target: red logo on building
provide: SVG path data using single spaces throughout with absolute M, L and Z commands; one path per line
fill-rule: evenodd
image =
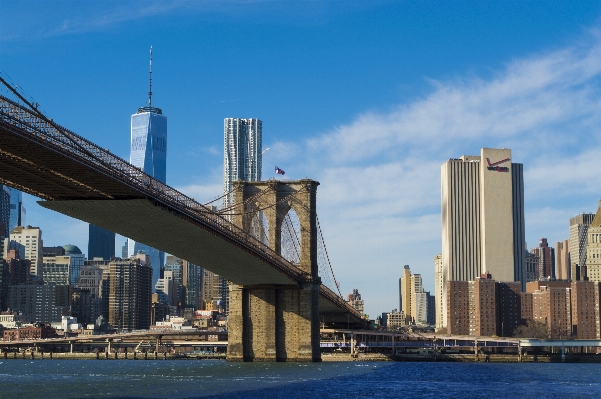
M 507 167 L 501 167 L 497 165 L 499 165 L 504 163 L 510 161 L 510 158 L 503 159 L 503 160 L 492 163 L 491 163 L 489 158 L 486 158 L 488 166 L 488 170 L 500 172 L 509 172 L 509 168 Z

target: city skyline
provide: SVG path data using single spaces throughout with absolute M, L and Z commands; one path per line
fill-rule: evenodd
M 204 203 L 221 195 L 223 172 L 221 122 L 228 116 L 258 115 L 270 128 L 263 145 L 270 148 L 264 159 L 264 179 L 271 178 L 274 165 L 281 167 L 291 179 L 309 177 L 319 181 L 318 212 L 332 262 L 343 293 L 358 287 L 371 317 L 397 306 L 397 281 L 405 263 L 423 277 L 425 290 L 434 291 L 432 259 L 441 249 L 439 165 L 447 158 L 483 147 L 512 148 L 514 161 L 524 164 L 526 240 L 530 248 L 545 236 L 551 245 L 569 237 L 569 218 L 583 212 L 594 212 L 601 194 L 595 184 L 599 177 L 599 93 L 601 41 L 598 34 L 601 7 L 593 2 L 529 4 L 509 1 L 507 7 L 470 1 L 454 7 L 435 2 L 440 8 L 427 12 L 427 5 L 382 2 L 372 5 L 325 3 L 321 6 L 283 5 L 271 9 L 267 3 L 194 5 L 188 2 L 139 4 L 70 6 L 66 1 L 54 8 L 38 7 L 45 12 L 27 16 L 21 6 L 1 4 L 0 45 L 2 69 L 56 121 L 128 160 L 129 144 L 127 137 L 129 111 L 143 102 L 147 84 L 147 50 L 151 44 L 166 64 L 157 64 L 157 101 L 170 117 L 170 154 L 178 154 L 167 161 L 169 184 Z M 70 243 L 86 249 L 87 225 L 46 211 L 37 206 L 34 198 L 26 194 L 27 223 L 42 228 L 48 246 Z M 236 65 L 222 55 L 230 47 L 239 56 L 254 55 L 253 61 Z

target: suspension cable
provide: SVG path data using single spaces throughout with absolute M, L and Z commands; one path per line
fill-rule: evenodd
M 234 190 L 233 188 L 232 190 L 213 200 L 203 204 L 201 205 L 205 206 L 209 205 L 227 196 L 233 192 Z
M 243 201 L 243 205 L 245 205 L 259 198 L 269 192 L 273 191 L 274 188 L 270 186 L 267 190 L 262 190 L 250 197 Z M 233 204 L 227 207 L 221 209 L 216 212 L 219 214 L 223 214 L 221 215 L 227 214 L 224 212 L 227 212 L 231 210 L 236 208 L 239 204 L 234 203 Z
M 222 213 L 219 215 L 226 216 L 236 216 L 252 214 L 257 212 L 261 212 L 267 209 L 272 208 L 289 199 L 292 198 L 298 194 L 303 190 L 307 190 L 304 188 L 302 189 L 297 191 L 287 196 L 272 204 L 268 205 L 263 208 L 253 210 L 248 212 L 244 211 L 243 213 Z
M 335 277 L 331 263 L 329 257 L 321 229 L 318 217 L 316 214 L 316 218 L 318 230 L 320 236 L 328 264 L 337 290 L 340 297 L 342 298 L 342 295 L 339 288 L 339 285 Z

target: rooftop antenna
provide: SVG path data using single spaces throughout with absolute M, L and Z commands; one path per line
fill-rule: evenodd
M 149 79 L 149 83 L 148 102 L 148 107 L 151 108 L 152 108 L 152 45 L 150 48 L 150 60 Z

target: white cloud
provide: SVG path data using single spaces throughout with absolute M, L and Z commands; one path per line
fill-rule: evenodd
M 440 252 L 440 166 L 446 159 L 466 154 L 478 154 L 481 147 L 512 148 L 514 162 L 523 163 L 525 168 L 526 235 L 530 246 L 536 246 L 540 237 L 548 237 L 551 245 L 569 236 L 569 218 L 580 211 L 579 207 L 594 211 L 601 196 L 601 122 L 601 86 L 601 40 L 596 31 L 592 31 L 574 46 L 510 62 L 490 80 L 472 78 L 447 82 L 432 82 L 432 93 L 410 103 L 398 105 L 387 112 L 366 112 L 348 124 L 339 126 L 307 142 L 299 157 L 309 157 L 310 161 L 301 164 L 314 168 L 307 173 L 321 182 L 318 192 L 318 206 L 330 255 L 337 263 L 332 264 L 345 293 L 357 287 L 364 297 L 368 311 L 375 314 L 398 306 L 398 286 L 389 282 L 398 280 L 402 265 L 410 264 L 414 273 L 422 273 L 427 289 L 433 289 L 433 257 Z

